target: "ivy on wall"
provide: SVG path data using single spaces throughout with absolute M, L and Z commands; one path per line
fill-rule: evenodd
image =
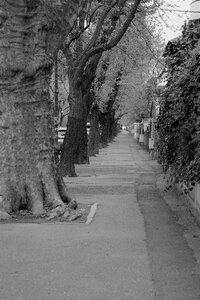
M 159 159 L 163 166 L 164 170 L 168 172 L 175 182 L 181 182 L 193 187 L 196 182 L 200 183 L 200 21 L 191 21 L 184 27 L 182 36 L 169 42 L 166 47 L 164 54 L 168 72 L 168 79 L 161 98 L 160 112 L 157 122 L 158 139 L 157 148 L 158 146 Z

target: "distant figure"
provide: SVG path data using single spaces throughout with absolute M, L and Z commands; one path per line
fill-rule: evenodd
M 122 127 L 122 130 L 126 130 L 126 126 L 124 124 Z

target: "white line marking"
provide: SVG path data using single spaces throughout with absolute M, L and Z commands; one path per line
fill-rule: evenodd
M 91 207 L 90 212 L 87 217 L 87 220 L 85 224 L 89 225 L 92 221 L 95 215 L 97 209 L 98 203 L 94 203 Z

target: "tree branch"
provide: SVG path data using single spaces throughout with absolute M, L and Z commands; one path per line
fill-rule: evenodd
M 129 26 L 134 18 L 138 8 L 142 0 L 135 0 L 134 4 L 132 6 L 129 14 L 121 29 L 120 29 L 115 37 L 110 40 L 112 41 L 107 42 L 96 47 L 92 49 L 85 53 L 85 54 L 80 62 L 79 69 L 79 74 L 81 73 L 90 57 L 98 53 L 100 53 L 111 49 L 118 44 L 118 43 L 126 32 Z M 98 29 L 98 33 L 100 33 L 101 25 Z
M 66 46 L 68 48 L 70 47 L 71 43 L 79 38 L 82 34 L 84 32 L 89 28 L 91 24 L 92 18 L 97 10 L 98 10 L 100 6 L 99 6 L 91 13 L 93 14 L 89 15 L 89 21 L 86 27 L 84 27 L 77 35 L 73 35 L 75 36 L 70 40 Z
M 94 49 L 91 50 L 88 54 L 89 58 L 90 57 L 99 52 L 109 50 L 116 46 L 123 36 L 127 30 L 129 26 L 134 18 L 137 11 L 137 9 L 141 1 L 142 0 L 136 0 L 132 7 L 130 12 L 127 18 L 127 19 L 122 27 L 119 31 L 117 35 L 109 42 L 105 44 L 99 46 Z
M 123 116 L 129 113 L 129 111 L 127 111 L 125 112 L 120 114 L 116 119 L 116 121 L 120 120 Z
M 95 45 L 96 41 L 97 40 L 100 33 L 105 20 L 107 16 L 110 11 L 114 6 L 115 4 L 116 6 L 117 2 L 118 1 L 114 0 L 111 4 L 106 7 L 105 8 L 99 19 L 94 33 L 91 39 L 85 49 L 85 53 L 86 52 L 89 50 Z

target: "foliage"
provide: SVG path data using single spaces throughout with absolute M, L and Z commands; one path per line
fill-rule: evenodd
M 160 112 L 157 123 L 157 127 L 159 138 L 157 145 L 159 153 L 159 157 L 165 171 L 169 172 L 171 178 L 176 182 L 181 182 L 191 187 L 195 185 L 195 182 L 200 182 L 200 50 L 200 25 L 191 21 L 183 30 L 182 36 L 168 43 L 164 53 L 168 70 L 168 79 L 167 84 L 163 92 L 160 108 Z
M 141 121 L 141 119 L 149 116 L 151 103 L 154 96 L 155 83 L 154 82 L 154 73 L 158 66 L 158 58 L 162 50 L 162 44 L 159 40 L 159 37 L 155 33 L 154 26 L 148 22 L 146 17 L 142 14 L 139 14 L 130 27 L 127 33 L 117 47 L 112 52 L 112 65 L 116 65 L 116 67 L 123 66 L 123 74 L 120 88 L 117 99 L 118 109 L 118 115 L 124 116 L 123 119 L 123 123 L 128 124 L 137 121 Z

